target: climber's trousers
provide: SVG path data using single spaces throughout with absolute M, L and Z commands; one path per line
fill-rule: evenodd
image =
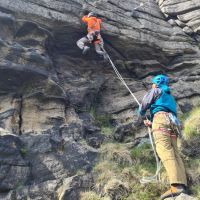
M 156 147 L 156 149 L 157 153 L 161 160 L 167 172 L 169 178 L 170 184 L 182 184 L 187 185 L 187 182 L 185 168 L 182 160 L 179 154 L 177 146 L 177 139 L 175 131 L 173 131 L 173 127 L 166 112 L 159 112 L 154 115 L 152 127 L 153 135 Z
M 78 40 L 77 42 L 77 46 L 81 49 L 83 49 L 85 45 L 91 43 L 92 38 L 93 36 L 88 34 L 89 36 L 84 37 Z M 102 55 L 106 54 L 102 51 L 102 50 L 101 46 L 103 45 L 103 41 L 101 38 L 101 43 L 94 43 L 95 50 L 97 54 Z M 88 39 L 89 38 L 91 39 Z

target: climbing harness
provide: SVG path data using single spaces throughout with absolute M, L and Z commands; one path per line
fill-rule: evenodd
M 142 183 L 146 183 L 160 181 L 160 176 L 161 162 L 160 162 L 155 149 L 153 141 L 151 134 L 151 130 L 149 126 L 148 128 L 148 131 L 149 137 L 152 147 L 156 161 L 157 170 L 156 171 L 155 175 L 148 177 L 144 177 L 139 181 Z M 138 105 L 139 106 L 141 105 L 136 97 L 132 92 L 126 83 L 116 67 L 111 59 L 109 55 L 104 48 L 103 46 L 102 48 L 103 50 L 106 55 L 117 76 L 123 84 L 127 89 L 131 95 Z
M 183 136 L 181 129 L 181 124 L 179 120 L 174 114 L 170 113 L 169 112 L 169 117 L 170 121 L 172 124 L 174 129 L 175 129 L 177 133 L 180 138 L 180 140 Z

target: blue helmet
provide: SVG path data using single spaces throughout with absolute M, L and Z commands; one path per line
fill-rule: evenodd
M 158 75 L 156 76 L 152 79 L 152 83 L 158 85 L 156 86 L 163 85 L 168 85 L 168 77 L 164 75 L 160 74 L 162 75 Z

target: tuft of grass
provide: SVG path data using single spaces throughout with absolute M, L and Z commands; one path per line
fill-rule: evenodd
M 110 114 L 106 114 L 102 115 L 97 114 L 96 110 L 93 106 L 90 110 L 90 114 L 92 115 L 95 120 L 96 125 L 100 127 L 101 128 L 101 132 L 105 135 L 107 136 L 111 136 L 113 132 L 114 128 L 111 123 L 112 119 Z
M 98 194 L 92 191 L 89 191 L 85 192 L 81 192 L 80 195 L 80 200 L 101 200 L 101 199 Z
M 132 187 L 132 192 L 128 198 L 125 200 L 132 200 L 131 196 L 132 197 L 135 197 L 132 199 L 143 200 L 150 200 L 159 199 L 160 194 L 166 189 L 165 186 L 151 183 L 150 183 L 146 185 L 142 184 L 138 184 L 134 185 L 133 189 Z
M 124 145 L 120 144 L 110 143 L 106 143 L 108 144 L 103 145 L 101 149 L 102 156 L 107 159 L 111 161 L 113 161 L 119 164 L 120 165 L 124 166 L 128 165 L 132 165 L 133 164 L 130 152 L 129 151 Z
M 200 107 L 198 107 L 194 109 L 189 113 L 188 117 L 184 122 L 184 134 L 185 138 L 189 139 L 190 138 L 194 138 L 192 137 L 199 136 L 200 134 Z
M 138 200 L 147 200 L 158 199 L 161 193 L 163 193 L 166 189 L 166 181 L 164 185 L 160 184 L 158 185 L 154 183 L 144 185 L 140 183 L 141 176 L 151 176 L 151 170 L 154 174 L 156 165 L 150 144 L 143 144 L 135 148 L 130 151 L 124 144 L 109 143 L 101 146 L 101 151 L 102 156 L 99 162 L 94 168 L 95 180 L 95 184 L 94 188 L 101 196 L 111 198 L 109 199 Z
M 137 172 L 142 175 L 146 175 L 150 172 L 151 173 L 155 173 L 156 169 L 156 163 L 155 159 L 153 155 L 153 151 L 151 145 L 152 144 L 145 143 L 141 145 L 132 149 L 131 151 L 131 155 L 134 163 L 135 164 L 135 168 L 136 172 Z
M 110 180 L 105 186 L 104 190 L 106 195 L 110 197 L 112 198 L 110 199 L 123 199 L 128 196 L 130 190 L 129 183 L 123 182 L 121 180 L 113 178 L 113 179 Z
M 185 160 L 185 165 L 188 176 L 188 181 L 189 179 L 188 185 L 189 183 L 189 187 L 193 195 L 199 198 L 200 198 L 200 183 L 199 185 L 200 179 L 199 180 L 200 176 L 200 161 L 197 157 L 197 159 L 191 158 L 187 158 L 187 160 Z
M 124 199 L 127 195 L 128 197 L 129 189 L 129 184 L 126 180 L 126 179 L 122 177 L 122 173 L 124 166 L 130 166 L 132 163 L 132 161 L 130 153 L 126 148 L 124 145 L 109 143 L 107 143 L 101 147 L 101 152 L 102 156 L 99 163 L 94 167 L 94 174 L 96 174 L 95 183 L 95 187 L 99 194 L 100 192 L 101 196 L 103 196 L 108 197 L 112 199 Z
M 20 155 L 21 153 L 22 157 L 25 157 L 27 155 L 28 151 L 26 148 L 21 148 L 20 151 Z
M 93 170 L 95 180 L 94 191 L 89 192 L 85 192 L 83 197 L 81 200 L 108 200 L 112 199 L 127 200 L 152 200 L 159 199 L 159 196 L 167 190 L 169 186 L 167 183 L 169 183 L 168 177 L 166 171 L 162 167 L 161 174 L 162 179 L 160 184 L 155 183 L 141 184 L 139 180 L 143 177 L 146 177 L 154 175 L 156 168 L 156 163 L 151 145 L 148 143 L 144 143 L 139 145 L 135 147 L 130 150 L 125 144 L 113 143 L 108 143 L 101 146 L 99 150 L 101 154 L 99 161 L 96 165 Z M 196 174 L 198 175 L 200 172 L 200 163 L 197 158 L 196 160 L 192 159 L 192 162 L 190 159 L 186 164 L 186 168 L 190 170 L 191 174 L 193 174 L 194 178 L 191 189 L 192 193 L 199 198 L 200 194 L 200 188 L 198 184 L 199 183 Z M 101 126 L 102 132 L 107 132 L 112 135 L 111 122 L 111 118 L 108 116 L 102 116 L 100 117 L 96 115 L 95 110 L 93 110 L 93 115 L 97 123 Z M 199 111 L 193 111 L 189 113 L 184 114 L 183 118 L 187 128 L 187 123 L 189 123 L 188 126 L 193 125 L 193 120 L 199 117 L 200 117 L 200 108 L 198 108 Z M 197 128 L 199 122 L 195 127 L 195 134 L 198 133 Z M 194 116 L 192 121 L 188 122 L 186 121 Z
M 109 181 L 111 179 L 116 177 L 120 172 L 120 171 L 115 163 L 111 162 L 110 162 L 107 160 L 100 162 L 96 165 L 94 169 L 94 173 L 96 174 L 95 187 L 101 194 L 102 192 L 102 191 L 105 186 Z
M 112 136 L 114 128 L 115 127 L 110 126 L 108 127 L 101 127 L 101 131 L 103 135 L 108 136 Z
M 194 185 L 196 186 L 192 186 L 191 189 L 192 194 L 198 199 L 200 199 L 200 185 Z

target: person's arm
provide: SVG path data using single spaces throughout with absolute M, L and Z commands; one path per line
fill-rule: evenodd
M 139 114 L 143 116 L 145 115 L 146 111 L 150 108 L 151 104 L 153 104 L 158 97 L 160 96 L 162 91 L 160 90 L 162 89 L 157 88 L 153 88 L 148 92 L 147 92 L 145 96 L 144 96 L 141 104 L 139 108 Z
M 82 21 L 85 23 L 89 22 L 88 21 L 88 19 L 87 15 L 86 15 L 82 17 Z

